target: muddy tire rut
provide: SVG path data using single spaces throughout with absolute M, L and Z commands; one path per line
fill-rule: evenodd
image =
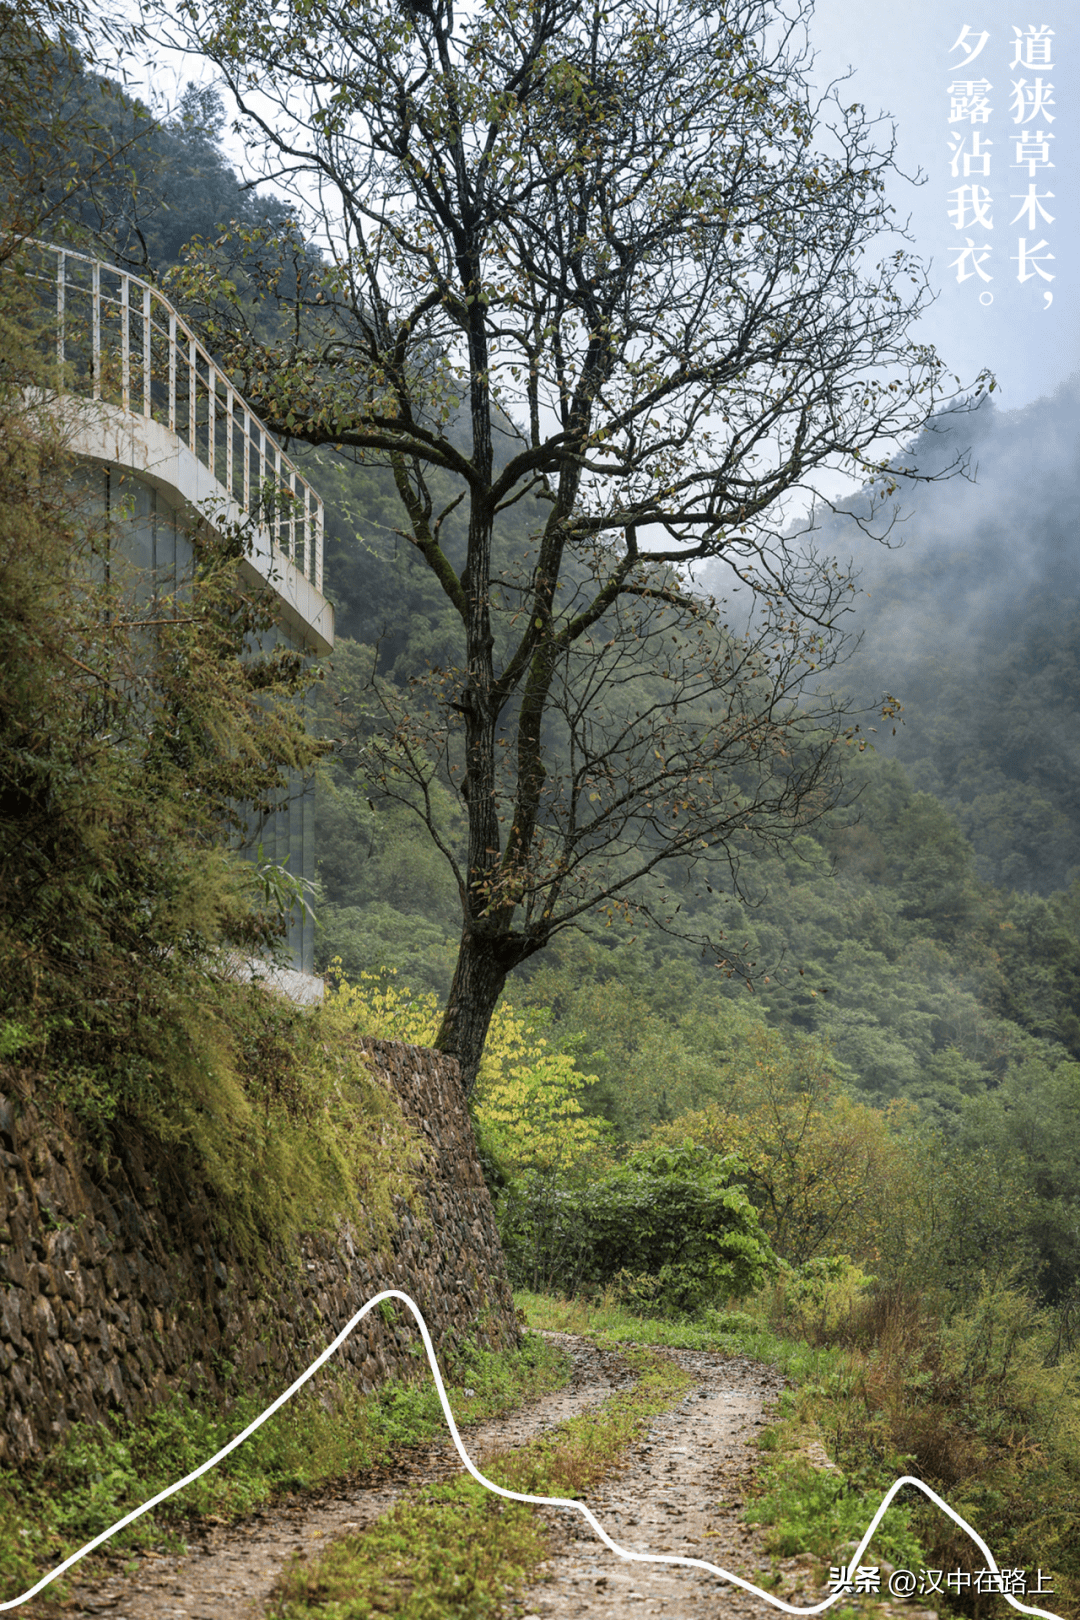
M 125 1573 L 133 1555 L 117 1556 L 115 1572 L 78 1586 L 65 1604 L 32 1604 L 20 1612 L 29 1620 L 92 1620 L 264 1620 L 274 1590 L 291 1559 L 316 1557 L 334 1538 L 366 1528 L 411 1487 L 460 1474 L 461 1462 L 448 1440 L 399 1449 L 395 1462 L 282 1500 L 232 1526 L 199 1520 L 184 1555 L 142 1555 L 134 1573 Z M 739 1512 L 757 1453 L 750 1448 L 784 1382 L 774 1368 L 742 1357 L 673 1350 L 663 1352 L 691 1373 L 695 1385 L 676 1409 L 653 1420 L 649 1434 L 587 1503 L 615 1541 L 635 1550 L 702 1557 L 749 1578 L 769 1566 L 757 1536 L 739 1523 Z M 577 1514 L 539 1508 L 549 1523 L 553 1553 L 515 1611 L 538 1620 L 620 1620 L 652 1614 L 718 1620 L 770 1613 L 760 1601 L 701 1571 L 626 1563 L 606 1548 Z M 538 1398 L 505 1418 L 461 1430 L 472 1458 L 522 1444 L 634 1383 L 624 1359 L 572 1334 L 545 1334 L 568 1351 L 575 1368 L 569 1388 Z M 783 1595 L 801 1592 L 812 1602 L 808 1570 L 789 1560 Z

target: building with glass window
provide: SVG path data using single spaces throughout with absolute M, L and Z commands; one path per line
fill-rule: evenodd
M 324 504 L 159 290 L 134 275 L 67 249 L 35 244 L 27 250 L 28 271 L 50 301 L 55 290 L 57 357 L 63 370 L 70 448 L 83 467 L 93 500 L 109 513 L 125 563 L 148 579 L 154 592 L 180 595 L 194 565 L 189 536 L 197 524 L 224 534 L 242 524 L 251 540 L 240 566 L 246 583 L 273 595 L 278 627 L 271 634 L 314 658 L 329 653 L 333 644 L 333 611 L 322 592 Z M 249 819 L 244 850 L 254 858 L 280 864 L 312 890 L 315 874 L 314 800 L 311 784 L 296 779 L 273 816 Z M 288 947 L 293 971 L 310 976 L 314 969 L 314 919 L 310 908 L 297 908 L 289 920 Z

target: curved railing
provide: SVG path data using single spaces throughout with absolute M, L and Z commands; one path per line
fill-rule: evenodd
M 64 369 L 65 385 L 167 428 L 180 439 L 238 505 L 269 530 L 275 546 L 322 593 L 324 512 L 322 501 L 238 393 L 206 349 L 159 290 L 131 273 L 63 247 L 33 241 L 26 244 L 20 270 L 33 281 L 55 284 L 57 357 Z

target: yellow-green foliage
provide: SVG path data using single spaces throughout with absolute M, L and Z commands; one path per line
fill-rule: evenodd
M 330 1230 L 344 1218 L 369 1226 L 376 1240 L 385 1236 L 393 1220 L 395 1196 L 417 1207 L 413 1176 L 422 1163 L 423 1147 L 392 1093 L 375 1078 L 355 1038 L 334 1006 L 302 1010 L 250 983 L 231 983 L 206 975 L 202 1002 L 177 1001 L 174 1023 L 161 1033 L 162 1095 L 150 1087 L 127 1096 L 124 1107 L 113 1114 L 105 1144 L 138 1141 L 145 1159 L 204 1194 L 218 1233 L 260 1264 L 267 1262 L 267 1246 L 303 1231 Z M 34 1086 L 36 1104 L 74 1138 L 86 1142 L 87 1128 L 81 1117 L 110 1085 L 110 1073 L 99 1068 L 38 1074 Z M 11 1069 L 0 1082 L 5 1090 L 20 1090 L 19 1073 Z
M 485 1140 L 506 1168 L 566 1169 L 601 1150 L 611 1131 L 606 1122 L 585 1112 L 580 1095 L 596 1077 L 579 1073 L 570 1054 L 551 1049 L 538 1012 L 519 1012 L 503 1001 L 492 1017 L 473 1101 L 474 1114 Z M 361 1034 L 429 1046 L 434 1041 L 440 1021 L 440 1006 L 434 994 L 416 994 L 395 984 L 390 976 L 361 973 L 359 983 L 348 983 L 337 963 L 331 965 L 337 982 L 326 1003 L 336 1016 Z
M 179 1138 L 188 1143 L 219 1197 L 222 1217 L 231 1232 L 254 1249 L 256 1240 L 333 1227 L 342 1217 L 370 1221 L 379 1237 L 390 1229 L 395 1195 L 415 1203 L 412 1175 L 422 1163 L 422 1144 L 390 1091 L 375 1079 L 337 1005 L 300 1011 L 254 987 L 237 986 L 221 999 L 218 1054 L 197 1104 L 193 1098 Z
M 337 1014 L 360 1035 L 430 1047 L 438 1031 L 440 1016 L 439 999 L 431 992 L 414 994 L 409 989 L 395 985 L 393 970 L 386 974 L 362 972 L 358 982 L 352 983 L 345 977 L 340 958 L 334 958 L 329 969 L 333 988 L 328 990 L 325 1005 L 334 1008 Z
M 611 1133 L 607 1122 L 585 1112 L 580 1095 L 594 1077 L 579 1073 L 570 1054 L 553 1050 L 538 1028 L 535 1014 L 518 1013 L 505 1004 L 496 1009 L 485 1047 L 475 1094 L 475 1111 L 485 1139 L 508 1168 L 568 1169 L 601 1149 Z
M 726 1070 L 724 1097 L 655 1130 L 652 1140 L 669 1144 L 692 1140 L 721 1156 L 736 1153 L 746 1168 L 740 1175 L 759 1210 L 763 1226 L 778 1253 L 798 1264 L 816 1254 L 846 1249 L 872 1262 L 877 1252 L 878 1227 L 897 1151 L 882 1113 L 848 1097 L 832 1072 L 828 1050 L 816 1041 L 790 1045 L 770 1030 L 752 1027 Z

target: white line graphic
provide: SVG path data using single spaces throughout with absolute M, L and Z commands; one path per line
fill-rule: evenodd
M 682 1556 L 639 1553 L 616 1544 L 583 1502 L 519 1493 L 499 1486 L 479 1472 L 464 1449 L 447 1397 L 426 1322 L 411 1296 L 392 1288 L 373 1297 L 353 1317 L 308 1369 L 253 1422 L 198 1468 L 144 1503 L 79 1549 L 19 1597 L 0 1603 L 0 1613 L 19 1607 L 108 1539 L 203 1475 L 238 1447 L 280 1408 L 327 1362 L 369 1312 L 386 1300 L 397 1299 L 413 1314 L 420 1332 L 452 1439 L 465 1468 L 483 1487 L 504 1498 L 528 1504 L 560 1507 L 581 1513 L 607 1548 L 626 1561 L 675 1565 L 703 1570 L 738 1586 L 788 1615 L 811 1616 L 822 1613 L 849 1595 L 840 1590 L 811 1608 L 794 1606 L 738 1576 L 706 1560 Z M 990 1573 L 1000 1572 L 987 1544 L 970 1525 L 925 1483 L 911 1476 L 902 1476 L 889 1488 L 849 1563 L 849 1568 L 859 1565 L 876 1529 L 898 1491 L 907 1484 L 919 1489 L 960 1527 L 977 1546 Z M 1052 1612 L 1018 1602 L 1011 1594 L 999 1593 L 1017 1612 L 1047 1620 L 1063 1620 Z

